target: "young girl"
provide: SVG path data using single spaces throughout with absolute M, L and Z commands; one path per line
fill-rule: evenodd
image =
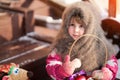
M 110 43 L 107 40 L 104 35 L 104 32 L 101 27 L 101 19 L 99 13 L 93 5 L 92 7 L 92 3 L 82 1 L 78 3 L 75 3 L 72 5 L 66 8 L 63 14 L 62 19 L 63 21 L 61 29 L 51 49 L 51 51 L 47 58 L 46 62 L 46 69 L 51 78 L 52 78 L 55 80 L 63 80 L 73 75 L 79 72 L 80 71 L 84 70 L 87 75 L 92 76 L 92 78 L 104 80 L 114 80 L 118 69 L 118 64 L 116 59 L 114 56 L 113 52 L 114 52 L 112 47 Z M 86 36 L 83 38 L 78 40 L 76 44 L 74 46 L 72 50 L 71 55 L 68 55 L 70 50 L 70 48 L 75 40 L 76 40 L 81 36 L 86 34 L 90 34 L 99 37 L 105 44 L 107 48 L 108 54 L 107 52 L 108 57 L 107 58 L 107 62 L 104 67 L 105 59 L 106 55 L 104 54 L 106 53 L 105 48 L 100 40 L 96 40 L 96 39 L 90 36 Z M 74 76 L 73 80 L 75 80 L 75 77 L 77 76 Z

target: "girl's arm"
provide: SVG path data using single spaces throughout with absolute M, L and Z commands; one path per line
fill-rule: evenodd
M 58 54 L 56 54 L 55 50 L 51 52 L 50 55 L 48 55 L 46 67 L 46 69 L 48 73 L 53 79 L 58 80 L 62 80 L 67 77 L 68 77 L 73 74 L 73 73 L 75 69 L 80 67 L 81 65 L 81 63 L 79 59 L 75 58 L 74 60 L 70 61 L 70 56 L 68 55 L 66 55 L 64 60 L 62 64 L 62 61 L 61 56 Z
M 118 65 L 117 58 L 114 56 L 113 56 L 109 59 L 111 60 L 108 60 L 105 67 L 107 68 L 111 71 L 112 75 L 111 74 L 112 78 L 111 80 L 115 80 L 116 75 L 118 70 Z M 104 67 L 103 70 L 104 72 Z M 105 76 L 104 75 L 104 77 L 105 77 Z
M 55 79 L 56 80 L 62 80 L 69 75 L 66 73 L 65 72 L 62 68 L 62 60 L 60 55 L 55 53 L 57 52 L 54 50 L 48 55 L 46 62 L 46 68 L 47 72 L 51 78 Z

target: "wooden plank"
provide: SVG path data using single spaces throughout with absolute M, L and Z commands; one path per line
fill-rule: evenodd
M 10 27 L 11 25 L 11 17 L 9 15 L 5 14 L 3 15 L 1 15 L 0 18 L 0 44 L 1 44 L 7 41 L 10 41 L 13 36 L 12 33 L 12 27 Z
M 26 8 L 18 7 L 20 8 L 16 7 L 11 7 L 3 5 L 0 5 L 0 9 L 6 10 L 7 11 L 11 11 L 11 12 L 23 14 L 29 11 L 33 11 L 31 10 Z
M 59 1 L 61 0 L 39 0 L 55 8 L 61 10 L 59 11 L 63 11 L 65 9 L 66 5 L 66 4 L 61 1 L 63 0 Z
M 39 59 L 41 59 L 45 57 L 49 54 L 49 49 L 51 48 L 47 47 L 45 48 L 44 48 L 34 51 L 32 51 L 25 55 L 22 55 L 18 57 L 8 60 L 9 58 L 6 60 L 5 58 L 3 63 L 2 61 L 4 60 L 0 61 L 0 64 L 7 64 L 13 62 L 20 65 L 20 66 L 24 66 L 30 63 L 34 62 Z M 22 53 L 21 53 L 19 54 L 24 54 Z M 13 57 L 15 57 L 14 55 Z M 10 58 L 11 58 L 11 57 L 10 56 Z
M 52 43 L 55 37 L 57 36 L 58 32 L 57 30 L 50 29 L 45 27 L 35 26 L 34 32 L 38 35 L 28 35 L 31 37 L 35 38 L 35 39 L 47 42 Z
M 43 2 L 51 7 L 52 7 L 50 11 L 52 12 L 50 13 L 54 13 L 56 14 L 51 16 L 56 17 L 55 15 L 59 16 L 57 17 L 62 17 L 62 14 L 64 10 L 67 5 L 67 3 L 66 5 L 63 1 L 62 3 L 62 0 L 38 0 L 42 2 Z M 52 8 L 53 8 L 53 9 L 52 10 Z
M 21 37 L 23 38 L 22 41 L 20 37 L 20 39 L 10 42 L 6 43 L 2 45 L 0 45 L 0 64 L 2 64 L 12 62 L 19 63 L 19 64 L 23 62 L 27 59 L 28 59 L 32 60 L 31 59 L 35 60 L 42 57 L 42 56 L 46 56 L 46 54 L 43 54 L 43 52 L 40 53 L 39 51 L 45 48 L 49 47 L 50 44 L 47 43 L 42 41 L 38 41 L 34 39 L 30 38 L 26 38 L 26 35 L 25 37 Z M 36 55 L 33 55 L 34 54 Z M 38 55 L 40 56 L 37 56 Z
M 26 12 L 25 12 L 23 20 L 23 25 L 22 25 L 25 30 L 25 34 L 26 34 L 33 31 L 34 29 L 34 20 L 35 22 L 34 18 L 34 14 L 33 10 L 31 10 Z
M 25 0 L 25 1 L 21 6 L 21 7 L 28 8 L 31 4 L 31 2 L 32 4 L 34 0 Z

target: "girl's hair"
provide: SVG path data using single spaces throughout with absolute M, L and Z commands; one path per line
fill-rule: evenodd
M 76 16 L 72 16 L 70 20 L 73 20 L 80 24 L 81 24 L 82 27 L 86 28 L 87 27 L 85 23 L 81 18 L 82 17 L 78 16 L 74 15 Z
M 104 43 L 105 43 L 110 54 L 113 53 L 113 50 L 111 45 L 107 40 L 105 37 L 104 32 L 101 27 L 101 20 L 100 15 L 94 6 L 92 6 L 92 4 L 88 2 L 84 2 L 80 1 L 82 2 L 76 3 L 66 8 L 63 14 L 62 19 L 63 19 L 62 26 L 58 35 L 54 43 L 53 44 L 53 48 L 56 48 L 58 52 L 56 53 L 60 53 L 64 59 L 64 57 L 67 53 L 68 55 L 69 50 L 71 46 L 74 41 L 70 36 L 68 32 L 68 28 L 71 18 L 76 17 L 80 20 L 85 27 L 85 34 L 91 34 L 96 36 L 102 39 Z M 101 41 L 97 40 L 96 39 L 89 36 L 87 37 L 85 37 L 79 40 L 78 41 L 73 48 L 72 52 L 71 59 L 78 58 L 82 61 L 82 65 L 80 69 L 83 69 L 87 71 L 91 71 L 97 68 L 98 68 L 104 64 L 105 60 L 105 50 L 103 44 L 102 45 Z M 109 58 L 109 53 L 108 56 Z

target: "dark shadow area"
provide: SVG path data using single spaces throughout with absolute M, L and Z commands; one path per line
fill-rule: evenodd
M 4 38 L 5 37 L 0 36 L 0 44 L 4 44 L 2 43 L 9 41 Z
M 29 71 L 32 71 L 34 75 L 34 78 L 33 76 L 31 80 L 52 80 L 48 75 L 45 68 L 46 63 L 45 59 L 46 61 L 46 57 L 43 58 L 38 60 L 34 62 L 27 65 L 21 67 Z

